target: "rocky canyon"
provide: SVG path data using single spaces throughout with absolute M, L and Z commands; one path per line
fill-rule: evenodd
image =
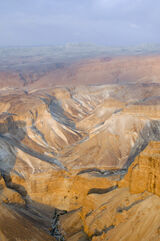
M 97 241 L 101 240 L 116 241 L 160 241 L 160 92 L 160 56 L 155 54 L 123 55 L 119 54 L 113 56 L 100 53 L 95 56 L 68 61 L 60 60 L 57 63 L 40 57 L 14 57 L 14 63 L 4 59 L 0 69 L 0 224 L 0 241 L 49 241 L 53 240 L 66 241 Z

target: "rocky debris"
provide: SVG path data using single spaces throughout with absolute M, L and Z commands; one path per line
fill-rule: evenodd
M 60 210 L 56 209 L 55 210 L 52 221 L 52 227 L 50 232 L 52 236 L 53 236 L 57 239 L 56 240 L 60 241 L 64 241 L 65 240 L 59 229 L 59 220 L 60 216 L 65 214 L 68 212 L 64 210 Z

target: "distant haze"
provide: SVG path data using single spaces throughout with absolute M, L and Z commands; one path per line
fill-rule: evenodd
M 112 46 L 138 45 L 143 44 L 154 44 L 160 42 L 160 33 L 159 29 L 160 23 L 160 0 L 80 0 L 82 1 L 74 0 L 2 0 L 0 3 L 0 46 L 50 45 L 55 45 L 64 44 L 68 42 L 77 43 L 92 43 L 101 45 Z

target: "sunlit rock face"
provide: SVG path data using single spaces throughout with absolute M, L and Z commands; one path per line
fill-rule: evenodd
M 127 185 L 132 193 L 140 193 L 146 191 L 150 192 L 159 196 L 160 195 L 159 188 L 160 183 L 159 179 L 159 175 L 160 169 L 159 170 L 160 162 L 160 142 L 151 141 L 148 145 L 136 158 L 135 160 L 129 168 L 128 172 L 124 179 L 120 182 L 120 186 Z
M 160 209 L 159 159 L 160 125 L 160 107 L 159 57 L 136 57 L 92 60 L 70 66 L 63 70 L 55 70 L 51 73 L 46 74 L 46 78 L 40 79 L 20 85 L 14 86 L 7 83 L 7 87 L 0 89 L 0 201 L 3 212 L 4 218 L 12 220 L 5 226 L 2 218 L 0 222 L 0 234 L 4 240 L 9 240 L 13 235 L 18 240 L 113 240 L 127 240 L 140 241 L 159 240 L 160 236 L 159 225 L 160 218 L 156 211 Z M 52 74 L 56 71 L 56 76 L 69 84 L 57 86 Z M 15 228 L 21 224 L 22 234 Z M 66 81 L 71 81 L 71 85 Z

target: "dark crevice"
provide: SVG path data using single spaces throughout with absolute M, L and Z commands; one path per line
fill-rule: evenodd
M 62 210 L 56 209 L 55 210 L 54 215 L 52 221 L 52 228 L 50 232 L 51 235 L 55 237 L 58 241 L 62 241 L 66 240 L 61 231 L 60 226 L 59 220 L 60 216 L 73 214 L 74 213 L 81 210 L 82 208 L 81 206 L 80 208 L 69 211 Z M 85 232 L 82 226 L 82 229 L 75 231 L 77 232 L 70 233 L 72 234 L 68 237 L 73 237 L 75 235 L 79 233 L 82 233 L 81 237 L 77 240 L 82 241 L 91 241 L 91 240 Z
M 87 195 L 92 194 L 104 194 L 112 191 L 118 188 L 118 185 L 113 186 L 108 188 L 93 188 L 89 190 Z
M 59 217 L 67 213 L 67 212 L 68 211 L 64 210 L 55 209 L 55 210 L 52 221 L 52 228 L 50 232 L 51 235 L 55 237 L 58 241 L 65 241 L 65 240 L 59 229 Z
M 125 174 L 127 170 L 126 168 L 120 169 L 104 170 L 103 170 L 96 168 L 87 168 L 89 169 L 81 170 L 81 171 L 77 173 L 77 175 L 81 175 L 87 173 L 95 173 L 96 176 L 96 174 L 98 175 L 107 177 L 117 175 L 121 174 L 119 175 L 123 175 Z
M 87 168 L 89 169 L 82 170 L 76 174 L 79 175 L 92 172 L 97 172 L 102 174 L 105 172 L 97 168 Z
M 35 134 L 41 137 L 44 142 L 48 145 L 48 144 L 45 138 L 43 133 L 37 128 L 35 124 L 34 123 L 31 127 L 31 128 L 34 133 Z
M 68 214 L 72 214 L 78 211 L 81 211 L 82 209 L 82 207 L 75 209 L 65 212 Z
M 123 207 L 119 207 L 117 208 L 117 212 L 122 213 L 123 211 L 127 211 L 133 207 L 134 206 L 144 201 L 145 200 L 138 200 L 134 202 L 131 204 L 131 205 Z
M 96 229 L 95 233 L 91 235 L 91 239 L 96 236 L 96 237 L 99 236 L 100 236 L 104 233 L 106 233 L 115 227 L 116 226 L 112 225 L 111 226 L 103 228 L 101 231 L 97 231 Z
M 22 85 L 25 86 L 26 86 L 28 82 L 27 79 L 25 79 L 22 73 L 19 73 L 20 80 L 22 80 L 24 84 Z
M 123 108 L 121 108 L 116 110 L 112 113 L 115 114 L 116 114 L 123 111 Z
M 86 214 L 85 217 L 86 218 L 90 216 L 93 212 L 93 210 L 92 210 Z

